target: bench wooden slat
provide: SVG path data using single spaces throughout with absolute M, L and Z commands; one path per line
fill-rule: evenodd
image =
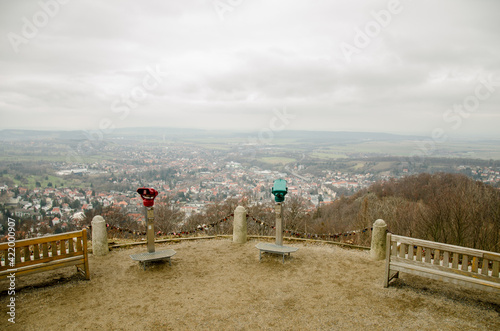
M 48 249 L 48 245 L 45 241 L 45 243 L 42 243 L 42 258 L 50 257 L 49 256 Z
M 67 253 L 66 248 L 66 239 L 61 239 L 59 242 L 59 253 L 62 255 Z
M 401 244 L 399 248 L 399 257 L 403 257 L 404 258 L 406 254 L 406 249 L 405 244 Z
M 444 251 L 443 254 L 443 266 L 449 267 L 449 253 L 448 251 Z
M 52 240 L 51 245 L 52 256 L 57 256 L 58 254 L 57 245 L 57 241 L 53 241 Z
M 15 260 L 16 264 L 21 262 L 21 248 L 16 246 L 15 249 Z
M 482 262 L 481 269 L 481 274 L 486 275 L 488 275 L 489 264 L 489 260 L 485 258 L 484 258 Z
M 397 254 L 397 242 L 393 242 L 392 244 L 391 255 L 395 255 L 394 256 Z
M 425 251 L 425 262 L 430 264 L 431 262 L 431 250 L 430 248 L 426 248 Z
M 464 254 L 462 257 L 462 267 L 461 271 L 462 270 L 468 271 L 469 269 L 468 270 L 469 263 L 469 259 L 468 255 Z
M 33 248 L 34 260 L 39 260 L 40 258 L 39 244 L 35 244 L 34 246 L 33 244 Z
M 478 271 L 478 259 L 475 255 L 472 259 L 472 271 L 473 273 L 477 273 Z
M 454 269 L 458 269 L 459 259 L 459 254 L 455 252 L 453 252 L 452 268 Z
M 417 246 L 417 251 L 416 260 L 418 261 L 422 261 L 422 248 L 421 246 Z
M 436 265 L 440 265 L 440 251 L 439 249 L 435 249 L 434 252 L 434 259 L 433 264 Z
M 413 260 L 414 254 L 414 245 L 409 245 L 408 248 L 408 254 L 407 258 L 410 260 Z
M 72 238 L 68 240 L 68 244 L 69 250 L 70 253 L 74 252 L 74 245 L 73 240 Z
M 500 262 L 499 261 L 495 261 L 493 262 L 492 271 L 492 277 L 499 277 Z
M 24 255 L 24 260 L 26 261 L 30 260 L 30 256 L 31 256 L 30 252 L 30 248 L 31 247 L 28 246 L 24 247 L 23 251 Z
M 76 251 L 82 251 L 82 247 L 81 240 L 82 242 L 81 238 L 77 238 L 76 245 Z

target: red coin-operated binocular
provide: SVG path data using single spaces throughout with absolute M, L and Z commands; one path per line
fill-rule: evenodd
M 137 189 L 137 193 L 141 194 L 140 195 L 143 200 L 143 205 L 146 207 L 152 207 L 154 204 L 154 200 L 157 195 L 158 195 L 158 191 L 152 188 L 145 188 L 145 187 Z

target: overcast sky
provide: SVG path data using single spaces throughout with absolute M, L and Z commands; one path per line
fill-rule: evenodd
M 270 129 L 386 132 L 429 136 L 442 134 L 458 138 L 477 136 L 500 138 L 500 1 L 438 0 L 335 1 L 285 0 L 82 1 L 76 0 L 0 1 L 0 129 L 79 129 L 108 131 L 115 127 L 151 126 L 246 130 Z

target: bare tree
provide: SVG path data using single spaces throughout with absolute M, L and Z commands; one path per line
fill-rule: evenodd
M 178 228 L 182 226 L 185 216 L 184 212 L 181 211 L 179 206 L 171 201 L 170 198 L 166 197 L 161 199 L 155 203 L 155 231 L 160 231 L 163 233 L 170 233 L 178 230 Z
M 288 229 L 294 231 L 298 231 L 304 224 L 306 216 L 306 211 L 307 207 L 305 199 L 297 195 L 292 195 L 288 198 L 287 198 L 284 204 L 283 219 L 283 229 Z

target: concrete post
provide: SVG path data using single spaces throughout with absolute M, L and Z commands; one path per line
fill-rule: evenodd
M 370 254 L 372 259 L 377 260 L 382 260 L 386 258 L 386 238 L 387 226 L 384 220 L 378 218 L 373 225 L 372 237 Z
M 283 234 L 282 221 L 283 217 L 282 210 L 282 203 L 279 202 L 275 204 L 276 222 L 275 221 L 276 234 L 276 245 L 282 246 L 283 244 Z
M 92 226 L 92 251 L 94 255 L 98 256 L 102 256 L 107 254 L 109 250 L 108 246 L 107 235 L 107 230 L 105 221 L 102 216 L 95 216 L 91 222 Z
M 247 242 L 247 228 L 246 209 L 241 206 L 237 206 L 234 212 L 233 231 L 233 242 L 243 244 Z

